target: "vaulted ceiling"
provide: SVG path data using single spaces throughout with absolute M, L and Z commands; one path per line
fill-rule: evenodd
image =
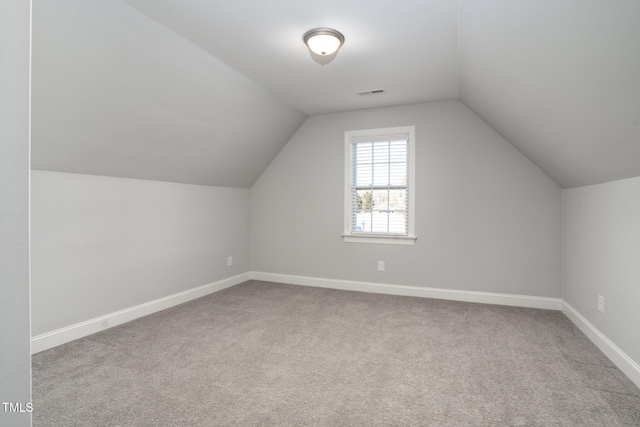
M 460 92 L 462 101 L 564 188 L 580 186 L 640 176 L 640 1 L 634 0 L 464 0 L 461 5 L 460 22 Z
M 308 115 L 452 99 L 460 99 L 564 188 L 640 176 L 640 24 L 640 3 L 636 0 L 518 0 L 407 0 L 395 2 L 380 0 L 307 2 L 296 0 L 181 0 L 33 0 L 32 166 L 40 169 L 221 186 L 249 188 Z M 322 26 L 337 28 L 347 39 L 334 61 L 322 67 L 311 59 L 301 39 L 306 30 Z M 386 88 L 386 95 L 357 97 L 357 91 Z

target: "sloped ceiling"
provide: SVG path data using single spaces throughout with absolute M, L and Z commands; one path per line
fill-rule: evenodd
M 32 128 L 32 168 L 37 169 L 230 187 L 249 188 L 306 118 L 303 113 L 193 44 L 122 2 L 110 0 L 42 0 L 33 2 Z
M 457 73 L 458 7 L 457 0 L 421 0 L 392 2 L 388 0 L 363 0 L 355 1 L 333 0 L 314 1 L 284 0 L 259 1 L 253 0 L 214 1 L 208 0 L 123 0 L 197 45 L 309 115 L 375 107 L 454 99 L 458 99 L 458 78 Z M 344 45 L 332 63 L 322 67 L 312 60 L 302 40 L 304 32 L 317 27 L 338 28 L 346 37 Z M 384 88 L 388 93 L 380 97 L 358 98 L 355 92 Z
M 296 0 L 257 1 L 253 0 L 91 0 L 33 0 L 32 166 L 40 169 L 223 186 L 249 188 L 308 115 L 459 98 L 564 188 L 640 176 L 640 23 L 640 3 L 636 0 L 519 0 L 410 0 L 391 3 L 385 0 L 304 2 Z M 322 66 L 312 61 L 301 39 L 304 32 L 323 25 L 343 31 L 347 41 L 332 63 Z M 387 95 L 357 98 L 356 91 L 386 88 Z
M 460 82 L 461 100 L 564 188 L 580 186 L 640 176 L 640 0 L 518 0 L 462 0 L 460 19 Z

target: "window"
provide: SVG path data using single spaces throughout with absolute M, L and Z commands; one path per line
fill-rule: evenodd
M 345 230 L 343 235 L 345 242 L 353 242 L 395 244 L 413 244 L 416 239 L 414 232 L 414 187 L 415 127 L 406 127 L 350 131 L 345 133 Z

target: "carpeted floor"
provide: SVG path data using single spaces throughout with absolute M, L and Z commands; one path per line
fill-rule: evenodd
M 271 426 L 640 426 L 640 392 L 561 312 L 372 294 L 249 281 L 240 285 L 37 354 L 33 356 L 33 426 L 45 426 Z

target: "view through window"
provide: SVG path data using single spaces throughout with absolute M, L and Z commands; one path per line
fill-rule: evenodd
M 408 193 L 407 189 L 408 177 L 408 136 L 394 135 L 383 141 L 352 142 L 352 218 L 351 233 L 397 234 L 408 235 Z

